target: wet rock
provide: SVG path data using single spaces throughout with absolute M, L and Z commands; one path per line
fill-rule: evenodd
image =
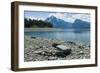
M 31 37 L 32 39 L 36 39 L 36 37 L 32 36 Z
M 65 57 L 71 54 L 71 49 L 66 49 L 68 50 L 56 52 L 56 56 L 59 57 Z

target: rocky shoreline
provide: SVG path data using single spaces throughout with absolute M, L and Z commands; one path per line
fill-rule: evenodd
M 25 36 L 24 39 L 24 60 L 25 62 L 34 61 L 42 61 L 57 60 L 65 60 L 80 59 L 90 59 L 90 44 L 85 44 L 68 41 L 67 42 L 60 40 L 53 39 L 55 40 L 43 38 L 30 36 Z M 69 48 L 69 50 L 65 50 L 65 51 L 60 50 L 52 45 L 57 44 L 63 45 Z

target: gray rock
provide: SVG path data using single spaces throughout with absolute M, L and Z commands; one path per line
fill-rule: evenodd
M 39 61 L 54 60 L 65 60 L 80 59 L 89 59 L 90 57 L 90 47 L 88 45 L 84 45 L 80 43 L 78 44 L 76 41 L 75 43 L 70 41 L 66 42 L 59 40 L 55 39 L 57 40 L 50 39 L 52 40 L 38 37 L 34 38 L 35 37 L 30 38 L 32 37 L 25 37 L 25 41 L 24 46 L 25 44 L 24 55 L 24 60 L 25 62 L 32 61 Z M 58 46 L 56 45 L 62 45 L 65 47 Z

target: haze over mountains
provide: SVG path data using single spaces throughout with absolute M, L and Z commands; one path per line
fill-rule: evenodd
M 55 17 L 55 16 L 51 16 L 49 17 L 44 21 L 48 22 L 52 24 L 54 28 L 62 28 L 63 29 L 68 28 L 72 28 L 85 29 L 89 29 L 90 27 L 90 22 L 87 22 L 80 19 L 76 19 L 72 24 L 70 21 L 68 22 L 61 19 Z

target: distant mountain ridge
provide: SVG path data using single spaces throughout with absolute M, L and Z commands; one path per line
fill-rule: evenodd
M 90 23 L 85 21 L 79 20 L 81 19 L 76 19 L 74 23 L 73 24 L 73 28 L 81 28 L 79 29 L 84 28 L 90 28 Z
M 56 18 L 55 16 L 50 16 L 52 17 L 49 17 L 44 21 L 48 22 L 52 24 L 54 28 L 65 28 L 63 29 L 68 28 L 90 28 L 90 23 L 82 20 L 78 19 L 75 20 L 74 23 L 67 22 L 61 19 Z
M 59 19 L 53 16 L 52 16 L 48 18 L 44 21 L 48 22 L 52 24 L 54 28 L 71 28 L 72 26 L 71 27 L 72 23 L 67 22 L 61 19 Z

